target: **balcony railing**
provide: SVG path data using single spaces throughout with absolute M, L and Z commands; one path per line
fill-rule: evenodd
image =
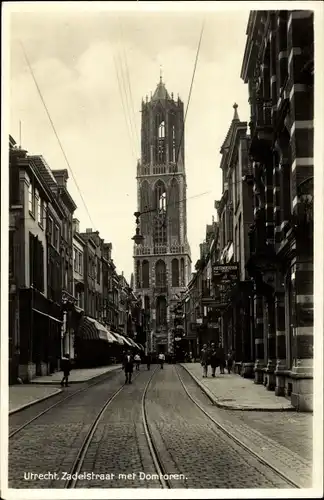
M 159 285 L 155 287 L 154 286 L 154 290 L 155 294 L 158 294 L 167 293 L 168 290 L 167 285 Z
M 152 247 L 141 245 L 134 245 L 134 255 L 137 256 L 151 255 L 172 254 L 182 254 L 186 253 L 190 255 L 190 250 L 188 245 L 172 244 L 174 245 L 155 245 Z

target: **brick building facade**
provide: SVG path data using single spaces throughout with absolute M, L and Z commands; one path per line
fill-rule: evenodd
M 293 404 L 300 409 L 312 408 L 313 344 L 313 116 L 314 36 L 312 11 L 252 11 L 249 16 L 246 45 L 241 74 L 242 79 L 248 84 L 251 109 L 251 141 L 249 153 L 253 168 L 248 181 L 253 188 L 254 220 L 250 230 L 250 245 L 251 253 L 247 268 L 254 281 L 254 308 L 252 320 L 255 325 L 255 382 L 264 384 L 269 390 L 275 390 L 276 394 L 290 396 Z

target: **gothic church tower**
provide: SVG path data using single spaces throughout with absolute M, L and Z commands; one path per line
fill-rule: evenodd
M 134 246 L 135 282 L 135 290 L 143 297 L 143 306 L 149 317 L 149 332 L 147 332 L 147 347 L 150 351 L 173 353 L 173 323 L 171 315 L 172 305 L 186 288 L 191 275 L 191 264 L 190 249 L 187 238 L 186 197 L 186 179 L 184 159 L 184 105 L 180 99 L 174 100 L 173 94 L 169 95 L 161 78 L 151 99 L 142 102 L 141 151 L 141 159 L 137 166 L 137 180 L 138 212 L 147 212 L 140 216 L 140 231 L 144 238 L 142 245 Z

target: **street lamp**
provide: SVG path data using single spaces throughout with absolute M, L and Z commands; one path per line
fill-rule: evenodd
M 142 244 L 144 239 L 143 235 L 140 234 L 140 230 L 139 226 L 140 222 L 139 217 L 142 215 L 141 212 L 135 212 L 134 215 L 136 218 L 136 232 L 134 236 L 133 235 L 132 240 L 134 240 L 135 244 L 138 245 Z

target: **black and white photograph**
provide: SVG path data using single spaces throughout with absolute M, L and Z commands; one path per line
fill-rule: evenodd
M 1 496 L 4 500 L 44 498 L 320 498 L 323 494 L 323 83 L 323 2 L 64 2 L 34 2 L 3 2 L 2 14 L 1 315 Z

